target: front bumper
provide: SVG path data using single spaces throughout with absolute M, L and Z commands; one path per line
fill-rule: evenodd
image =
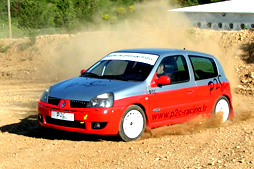
M 69 108 L 71 107 L 63 108 L 59 107 L 61 106 L 56 106 L 40 101 L 38 103 L 38 119 L 40 126 L 47 127 L 56 129 L 69 131 L 83 133 L 91 134 L 106 135 L 114 135 L 118 134 L 119 126 L 122 115 L 125 109 L 120 107 L 102 108 Z M 68 121 L 51 118 L 51 111 L 56 111 L 66 113 L 70 113 L 74 114 L 74 121 Z

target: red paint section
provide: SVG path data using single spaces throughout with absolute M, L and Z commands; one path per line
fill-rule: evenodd
M 115 135 L 118 133 L 118 129 L 121 116 L 123 109 L 119 108 L 82 108 L 76 109 L 78 108 L 61 109 L 60 106 L 55 106 L 39 101 L 38 112 L 40 114 L 43 116 L 43 122 L 39 122 L 41 126 L 48 127 L 63 130 L 76 132 L 85 133 L 104 135 Z M 51 112 L 52 110 L 67 113 L 74 113 L 74 120 L 81 123 L 83 122 L 85 124 L 84 128 L 67 127 L 51 124 L 46 122 L 45 116 L 51 117 Z M 102 129 L 92 129 L 92 122 L 105 122 L 108 124 Z M 68 103 L 67 99 L 65 101 Z
M 152 88 L 157 87 L 158 87 L 156 82 L 157 78 L 157 72 L 155 72 L 155 73 L 150 84 L 150 85 Z
M 153 82 L 151 84 L 154 90 L 148 94 L 140 95 L 126 98 L 115 101 L 113 107 L 109 108 L 74 108 L 70 107 L 70 100 L 61 100 L 57 106 L 39 101 L 38 112 L 43 118 L 43 122 L 39 121 L 40 125 L 51 128 L 62 130 L 84 133 L 103 135 L 117 135 L 121 119 L 124 112 L 129 106 L 134 104 L 140 106 L 144 111 L 146 115 L 147 127 L 152 128 L 189 121 L 199 115 L 206 117 L 211 117 L 213 109 L 217 100 L 221 96 L 225 96 L 229 99 L 231 108 L 230 117 L 234 116 L 232 105 L 232 97 L 230 91 L 230 86 L 229 82 L 218 83 L 214 83 L 211 80 L 207 85 L 197 86 L 160 92 L 156 92 L 156 87 Z M 48 123 L 46 119 L 51 117 L 51 111 L 56 111 L 66 113 L 73 113 L 75 122 L 84 126 L 84 128 L 69 127 Z M 92 122 L 99 122 L 106 123 L 105 127 L 101 129 L 92 129 Z M 60 123 L 66 123 L 62 119 Z M 62 107 L 64 101 L 65 105 Z
M 115 101 L 114 106 L 110 108 L 71 108 L 68 100 L 61 100 L 58 106 L 51 105 L 47 103 L 39 101 L 38 112 L 40 114 L 43 116 L 43 122 L 39 122 L 42 126 L 56 129 L 76 132 L 93 134 L 104 135 L 114 135 L 118 134 L 118 131 L 121 119 L 124 112 L 130 105 L 136 104 L 141 105 L 145 107 L 149 107 L 148 100 L 146 100 L 146 95 L 142 95 L 140 96 L 130 97 L 123 99 Z M 45 116 L 51 117 L 51 110 L 67 113 L 74 113 L 75 121 L 84 122 L 85 126 L 84 128 L 67 127 L 56 125 L 51 124 L 46 122 Z M 107 124 L 105 128 L 101 129 L 92 129 L 92 122 L 106 122 Z M 64 108 L 61 108 L 61 105 L 64 101 L 66 104 Z M 86 117 L 86 120 L 83 118 Z

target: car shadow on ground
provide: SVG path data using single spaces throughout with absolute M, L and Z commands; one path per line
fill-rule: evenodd
M 48 128 L 41 127 L 38 123 L 37 119 L 37 115 L 30 115 L 20 120 L 22 121 L 18 122 L 20 123 L 8 124 L 10 125 L 1 126 L 0 129 L 1 132 L 6 132 L 29 137 L 36 138 L 54 140 L 62 140 L 81 141 L 119 141 L 119 139 L 117 136 L 113 136 L 95 135 L 89 134 L 79 133 L 64 131 Z

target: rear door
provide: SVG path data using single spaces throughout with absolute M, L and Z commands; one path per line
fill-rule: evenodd
M 194 73 L 195 81 L 197 88 L 197 96 L 195 99 L 196 105 L 200 107 L 205 107 L 204 111 L 202 113 L 203 115 L 210 116 L 213 109 L 213 104 L 218 96 L 216 96 L 221 87 L 221 84 L 220 79 L 218 75 L 218 71 L 215 60 L 212 58 L 207 57 L 203 56 L 193 55 L 189 55 L 190 60 L 192 65 L 192 68 Z

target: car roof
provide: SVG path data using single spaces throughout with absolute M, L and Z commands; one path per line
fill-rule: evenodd
M 139 48 L 135 49 L 127 49 L 119 50 L 112 53 L 120 53 L 118 52 L 125 53 L 142 53 L 147 54 L 160 55 L 164 55 L 172 53 L 186 53 L 190 55 L 200 55 L 204 56 L 213 57 L 212 55 L 205 53 L 194 51 L 182 49 L 174 49 L 158 48 Z

